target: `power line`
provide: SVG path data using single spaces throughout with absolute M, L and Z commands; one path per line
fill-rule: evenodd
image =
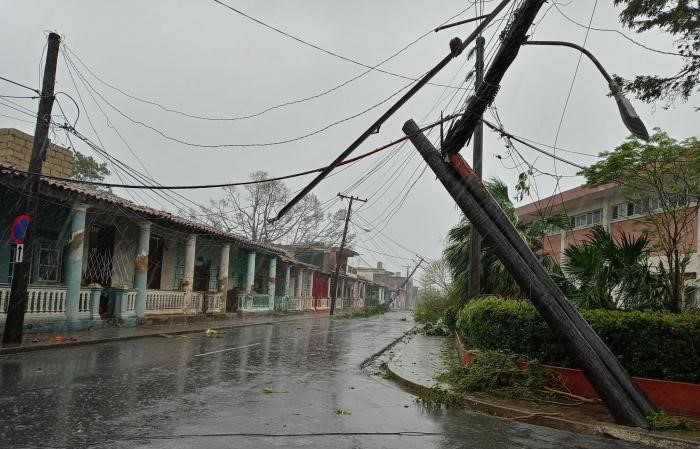
M 47 179 L 54 179 L 73 183 L 98 186 L 131 189 L 160 190 L 175 190 L 202 189 L 230 187 L 255 184 L 283 180 L 306 175 L 322 171 L 325 167 L 318 168 L 288 175 L 281 176 L 258 181 L 248 181 L 200 185 L 181 185 L 169 186 L 157 184 L 158 185 L 139 185 L 101 182 L 97 181 L 68 179 L 42 174 L 41 176 Z M 363 154 L 345 161 L 341 165 L 347 165 L 370 156 L 404 141 L 409 137 L 403 137 Z M 85 136 L 69 125 L 60 125 L 59 128 L 64 129 L 90 145 L 94 149 L 104 150 Z M 454 116 L 448 116 L 437 122 L 427 125 L 421 129 L 428 130 L 437 126 L 444 121 L 451 120 Z M 16 172 L 29 175 L 30 173 L 24 170 L 14 169 Z
M 219 0 L 211 0 L 216 3 L 260 25 L 276 32 L 282 35 L 321 52 L 348 62 L 368 69 L 377 71 L 382 73 L 414 82 L 419 80 L 418 79 L 377 68 L 379 65 L 372 66 L 342 55 L 314 44 L 289 33 L 281 29 L 268 24 L 246 13 Z M 450 86 L 434 83 L 427 83 L 435 86 L 459 89 L 458 87 Z
M 504 136 L 516 141 L 534 150 L 560 161 L 580 169 L 585 169 L 585 167 L 581 165 L 571 161 L 565 159 L 552 153 L 537 147 L 529 143 L 524 140 L 517 137 L 512 134 L 507 132 L 504 128 L 497 126 L 486 120 L 481 119 L 483 123 L 493 130 Z
M 598 28 L 590 27 L 576 21 L 565 14 L 559 7 L 556 2 L 552 4 L 562 16 L 570 22 L 580 27 L 595 31 L 608 32 L 612 32 L 617 34 L 621 36 L 633 44 L 645 49 L 656 53 L 683 57 L 683 55 L 679 53 L 660 50 L 652 48 L 637 41 L 633 39 L 626 34 L 618 30 L 612 29 Z
M 244 148 L 276 146 L 296 142 L 319 134 L 333 127 L 358 117 L 386 103 L 409 87 L 413 82 L 402 87 L 387 97 L 375 104 L 359 112 L 330 123 L 320 128 L 296 137 L 274 141 L 266 142 L 242 143 L 210 144 L 205 144 L 187 141 L 179 138 L 174 137 L 149 124 L 134 118 L 119 109 L 110 102 L 97 90 L 93 86 L 86 82 L 90 89 L 110 107 L 120 115 L 132 123 L 146 128 L 158 134 L 163 138 L 183 145 L 200 148 Z M 65 51 L 63 56 L 65 56 L 75 71 L 80 74 L 77 68 Z
M 38 94 L 40 94 L 39 90 L 33 88 L 26 85 L 9 79 L 4 77 L 0 76 L 0 80 L 2 80 L 20 87 L 22 87 Z
M 423 39 L 432 34 L 432 29 L 412 41 L 391 55 L 365 71 L 333 87 L 318 93 L 305 97 L 280 103 L 266 108 L 258 112 L 245 115 L 229 117 L 218 117 L 193 114 L 174 109 L 163 105 L 153 100 L 149 100 L 140 98 L 121 89 L 107 82 L 101 78 L 71 49 L 63 42 L 63 46 L 97 81 L 129 98 L 142 103 L 155 106 L 165 111 L 191 118 L 210 121 L 235 121 L 248 119 L 257 117 L 274 110 L 315 99 L 331 93 L 363 77 L 377 68 L 398 56 Z M 442 22 L 445 23 L 464 13 L 469 8 L 466 8 Z

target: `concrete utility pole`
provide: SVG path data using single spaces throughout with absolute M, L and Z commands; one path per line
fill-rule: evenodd
M 480 117 L 496 96 L 501 79 L 517 55 L 519 48 L 527 38 L 526 34 L 545 0 L 525 0 L 514 14 L 514 18 L 507 28 L 502 43 L 482 83 L 470 101 L 462 117 L 446 138 L 440 154 L 411 119 L 402 128 L 478 232 L 490 241 L 496 254 L 531 300 L 548 325 L 559 338 L 584 372 L 617 422 L 624 425 L 648 428 L 646 417 L 655 408 L 608 348 L 552 280 L 495 200 L 489 195 L 480 179 L 458 153 L 469 139 L 480 121 Z
M 334 314 L 335 307 L 338 290 L 338 283 L 340 267 L 340 261 L 345 245 L 349 222 L 351 215 L 353 201 L 367 202 L 367 200 L 351 196 L 346 196 L 338 193 L 338 196 L 342 199 L 348 199 L 350 200 L 345 220 L 344 230 L 339 251 L 336 255 L 336 263 L 331 292 L 332 294 L 331 298 L 330 315 Z
M 40 175 L 45 154 L 48 150 L 50 143 L 48 139 L 54 95 L 55 80 L 60 42 L 60 35 L 51 32 L 48 37 L 48 42 L 40 101 L 39 102 L 31 156 L 28 169 L 29 173 L 26 186 L 22 193 L 24 198 L 24 214 L 28 215 L 32 221 L 36 224 L 39 201 L 38 196 L 40 185 Z M 25 310 L 28 297 L 28 291 L 33 252 L 33 229 L 35 225 L 30 222 L 24 237 L 24 252 L 22 261 L 15 262 L 10 296 L 3 336 L 3 345 L 21 343 L 22 339 Z
M 469 276 L 468 289 L 468 295 L 469 299 L 477 297 L 480 293 L 480 270 L 481 238 L 478 232 L 474 226 L 471 227 L 470 248 Z M 476 174 L 483 179 L 482 172 L 483 134 L 483 123 L 480 121 L 477 125 L 474 132 L 473 153 L 473 167 Z M 475 86 L 475 90 L 478 90 L 482 85 L 484 77 L 484 54 L 485 38 L 480 35 L 476 40 Z

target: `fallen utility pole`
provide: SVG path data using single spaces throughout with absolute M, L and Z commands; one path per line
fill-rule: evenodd
M 502 0 L 494 9 L 475 29 L 464 41 L 454 37 L 450 42 L 451 52 L 429 71 L 405 94 L 374 122 L 348 147 L 318 175 L 280 210 L 277 216 L 270 221 L 278 220 L 284 215 L 317 185 L 334 169 L 367 139 L 371 135 L 375 133 L 380 127 L 387 120 L 449 63 L 470 45 L 506 6 L 511 0 Z
M 596 390 L 613 417 L 621 424 L 638 427 L 649 427 L 645 416 L 654 409 L 648 399 L 634 383 L 629 375 L 605 345 L 571 304 L 556 286 L 495 201 L 487 192 L 482 182 L 459 154 L 449 155 L 450 162 L 446 163 L 441 155 L 418 129 L 414 121 L 410 120 L 404 126 L 404 132 L 411 137 L 411 141 L 443 184 L 470 222 L 492 246 L 496 254 L 521 288 L 529 297 L 554 334 L 558 336 Z
M 335 262 L 335 269 L 332 283 L 331 294 L 332 292 L 330 310 L 329 314 L 333 316 L 338 292 L 340 265 L 340 260 L 345 246 L 348 228 L 351 215 L 353 201 L 367 202 L 368 201 L 352 196 L 348 196 L 338 193 L 338 196 L 342 199 L 349 199 L 349 204 L 346 215 L 343 234 L 339 251 L 336 255 Z
M 26 187 L 22 193 L 24 198 L 24 213 L 36 223 L 39 202 L 38 197 L 40 182 L 40 175 L 45 154 L 49 149 L 50 143 L 48 139 L 54 95 L 55 80 L 60 42 L 60 35 L 51 32 L 48 37 L 48 41 L 45 66 L 33 142 Z M 12 344 L 19 344 L 22 340 L 25 311 L 28 298 L 28 290 L 33 254 L 33 232 L 34 224 L 29 224 L 24 235 L 24 248 L 22 260 L 15 262 L 10 295 L 3 335 L 3 345 Z
M 569 325 L 573 326 L 593 352 L 604 364 L 605 374 L 613 380 L 612 388 L 605 391 L 608 387 L 601 381 L 594 381 L 595 374 L 589 368 L 584 370 L 615 418 L 623 424 L 647 427 L 645 416 L 653 410 L 653 406 L 607 347 L 551 279 L 492 198 L 486 191 L 481 181 L 461 157 L 457 157 L 462 174 L 481 207 L 485 207 L 502 227 L 498 228 L 500 240 L 507 235 L 510 245 L 518 251 L 518 257 L 534 270 L 533 276 L 537 277 L 543 292 L 555 299 L 555 306 L 563 311 L 567 318 Z M 462 117 L 449 132 L 441 149 L 443 155 L 455 155 L 468 141 L 481 120 L 481 116 L 493 100 L 500 86 L 498 84 L 517 55 L 520 47 L 526 40 L 526 34 L 544 0 L 526 0 L 515 13 L 515 18 L 508 28 L 502 43 L 485 76 L 484 81 L 470 100 Z M 546 310 L 549 306 L 545 304 L 537 308 L 546 320 L 546 313 L 552 313 Z M 530 283 L 522 287 L 524 292 L 531 292 Z M 574 348 L 573 343 L 569 343 L 569 349 Z M 551 328 L 556 329 L 548 319 Z M 588 359 L 592 356 L 582 355 Z M 535 297 L 533 291 L 530 296 Z
M 480 293 L 481 238 L 476 228 L 472 226 L 470 238 L 470 252 L 468 290 L 468 295 L 469 299 L 477 297 Z M 480 120 L 474 131 L 473 154 L 473 165 L 475 173 L 481 178 L 482 174 L 483 134 L 483 125 Z M 479 36 L 476 41 L 475 83 L 475 91 L 482 85 L 484 77 L 484 52 L 485 40 L 483 36 Z

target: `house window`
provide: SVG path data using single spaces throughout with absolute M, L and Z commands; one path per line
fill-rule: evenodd
M 63 248 L 52 242 L 41 241 L 38 243 L 35 279 L 36 282 L 60 282 L 62 251 Z
M 655 196 L 641 200 L 632 202 L 632 201 L 620 203 L 614 206 L 612 212 L 612 218 L 616 219 L 638 215 L 640 215 L 661 209 L 662 205 L 660 199 Z
M 570 217 L 570 223 L 572 228 L 579 228 L 592 225 L 602 223 L 602 209 L 598 209 L 596 210 L 581 214 Z
M 615 219 L 627 217 L 642 214 L 642 208 L 640 202 L 624 202 L 613 206 L 612 218 Z

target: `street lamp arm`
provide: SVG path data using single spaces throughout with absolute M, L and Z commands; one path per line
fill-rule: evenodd
M 644 124 L 629 101 L 622 93 L 620 88 L 595 56 L 589 51 L 583 47 L 573 43 L 562 41 L 537 41 L 527 40 L 522 45 L 560 46 L 569 47 L 578 50 L 589 58 L 596 66 L 607 82 L 609 86 L 611 93 L 615 99 L 623 122 L 628 129 L 634 136 L 646 141 L 649 141 L 649 134 Z
M 573 43 L 562 41 L 536 41 L 528 40 L 523 43 L 523 45 L 533 45 L 556 46 L 564 46 L 573 48 L 579 51 L 588 57 L 596 66 L 611 87 L 611 91 L 614 88 L 619 90 L 619 88 L 612 78 L 599 61 L 592 53 L 583 47 Z

